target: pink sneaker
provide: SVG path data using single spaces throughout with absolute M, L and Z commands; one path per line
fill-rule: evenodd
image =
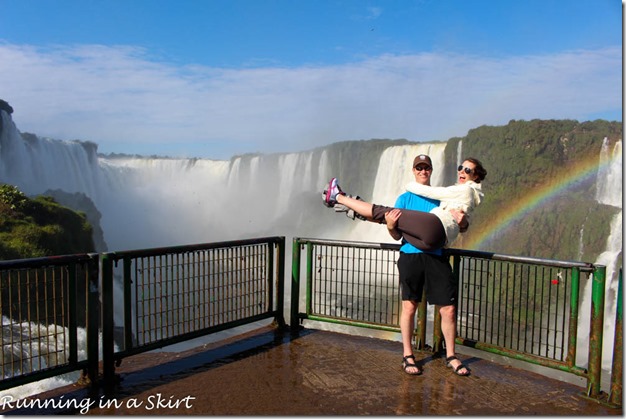
M 338 184 L 337 178 L 332 178 L 329 183 L 328 188 L 325 189 L 322 195 L 324 205 L 328 207 L 333 207 L 337 203 L 336 199 L 337 195 L 346 195 L 341 189 Z

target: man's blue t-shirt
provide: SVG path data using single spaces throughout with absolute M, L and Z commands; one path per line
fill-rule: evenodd
M 398 197 L 395 204 L 395 207 L 401 209 L 406 209 L 429 212 L 440 204 L 439 200 L 432 199 L 420 196 L 409 192 L 405 192 Z M 406 253 L 422 253 L 423 251 L 410 244 L 403 237 L 400 251 Z M 426 253 L 430 253 L 438 255 L 442 255 L 442 249 L 435 250 L 437 251 L 423 252 Z

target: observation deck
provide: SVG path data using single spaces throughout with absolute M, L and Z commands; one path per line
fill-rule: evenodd
M 471 368 L 472 376 L 459 377 L 444 365 L 444 360 L 428 351 L 416 351 L 415 355 L 424 372 L 419 376 L 406 375 L 401 368 L 401 343 L 387 340 L 304 328 L 297 336 L 268 326 L 180 353 L 170 352 L 145 353 L 126 358 L 116 370 L 120 379 L 113 396 L 107 399 L 84 388 L 70 386 L 37 395 L 41 399 L 55 399 L 67 406 L 72 398 L 79 404 L 88 398 L 96 404 L 86 412 L 91 415 L 141 415 L 154 414 L 177 415 L 415 415 L 558 415 L 574 416 L 623 415 L 622 407 L 614 407 L 585 396 L 584 383 L 577 385 L 504 363 L 487 360 L 483 351 L 478 355 L 467 354 L 468 348 L 459 348 L 459 358 Z M 3 414 L 79 414 L 80 408 L 68 409 L 15 409 Z

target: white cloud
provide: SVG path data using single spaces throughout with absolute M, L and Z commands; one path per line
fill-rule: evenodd
M 368 14 L 368 18 L 371 19 L 375 19 L 379 17 L 382 13 L 382 9 L 378 7 L 367 7 Z
M 45 49 L 22 45 L 0 44 L 0 77 L 3 87 L 0 98 L 9 102 L 15 110 L 13 117 L 20 130 L 54 138 L 89 140 L 100 144 L 100 151 L 227 158 L 236 153 L 253 152 L 300 151 L 342 140 L 378 138 L 406 138 L 410 140 L 442 140 L 466 134 L 467 130 L 484 124 L 500 125 L 511 119 L 556 118 L 584 119 L 602 112 L 621 110 L 621 49 L 617 47 L 597 50 L 573 51 L 550 55 L 497 58 L 431 53 L 408 56 L 381 56 L 348 65 L 322 67 L 225 69 L 196 66 L 179 67 L 152 59 L 145 50 L 130 47 L 80 46 Z

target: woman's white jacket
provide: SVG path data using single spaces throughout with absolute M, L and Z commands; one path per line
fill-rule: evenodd
M 450 212 L 451 209 L 464 211 L 468 220 L 475 207 L 481 203 L 484 195 L 481 189 L 481 184 L 471 181 L 446 187 L 439 187 L 423 185 L 414 181 L 406 185 L 406 190 L 412 193 L 425 197 L 435 199 L 440 201 L 440 205 L 430 212 L 434 214 L 441 220 L 445 230 L 447 239 L 446 245 L 451 244 L 456 238 L 460 231 L 458 224 Z

